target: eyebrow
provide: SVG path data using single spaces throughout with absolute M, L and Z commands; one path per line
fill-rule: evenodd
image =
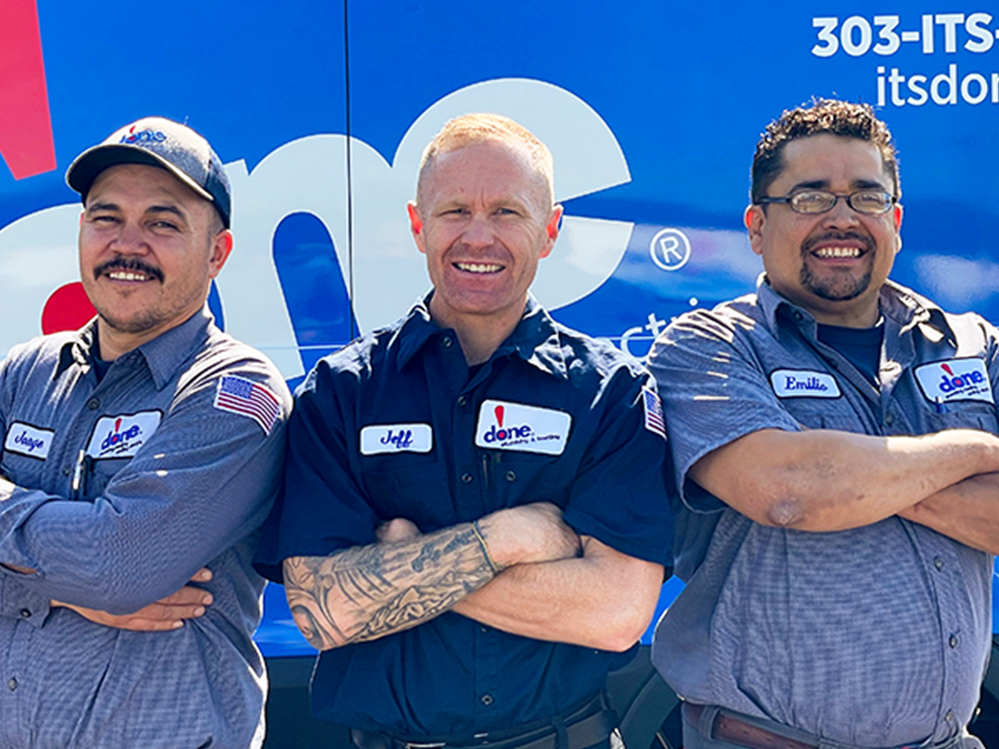
M 814 180 L 812 181 L 800 182 L 789 189 L 788 194 L 803 190 L 828 190 L 830 185 L 830 180 Z M 890 193 L 890 189 L 880 182 L 866 179 L 854 179 L 851 184 L 852 189 L 856 190 L 875 189 L 879 189 Z
M 187 217 L 177 206 L 166 204 L 168 205 L 156 205 L 150 206 L 145 210 L 144 214 L 157 213 L 168 213 L 176 215 L 176 216 L 186 221 Z M 121 207 L 117 204 L 113 203 L 94 203 L 85 208 L 85 212 L 100 211 L 120 211 Z

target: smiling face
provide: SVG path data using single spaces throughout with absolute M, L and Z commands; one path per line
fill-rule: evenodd
M 849 327 L 872 327 L 878 319 L 878 293 L 888 276 L 900 244 L 901 207 L 897 205 L 884 214 L 874 216 L 857 213 L 840 199 L 828 213 L 807 216 L 793 212 L 788 205 L 749 206 L 746 217 L 752 249 L 762 256 L 769 283 L 781 295 L 810 311 L 819 322 Z M 843 196 L 862 189 L 878 189 L 893 194 L 893 182 L 876 147 L 865 140 L 822 134 L 793 140 L 784 147 L 782 157 L 783 169 L 767 191 L 770 197 L 787 196 L 806 189 L 819 189 Z
M 536 273 L 538 261 L 549 254 L 557 237 L 561 206 L 552 206 L 546 180 L 531 168 L 527 155 L 517 146 L 494 140 L 483 140 L 437 155 L 420 191 L 419 205 L 411 203 L 409 209 L 412 230 L 419 250 L 427 255 L 428 271 L 434 287 L 430 313 L 438 323 L 461 331 L 464 326 L 483 326 L 512 331 L 522 315 L 530 285 Z
M 221 269 L 232 247 L 231 233 L 223 229 L 214 207 L 162 168 L 136 164 L 123 164 L 106 169 L 94 182 L 87 195 L 79 235 L 81 282 L 97 312 L 101 359 L 110 360 L 184 322 L 204 305 L 211 281 Z

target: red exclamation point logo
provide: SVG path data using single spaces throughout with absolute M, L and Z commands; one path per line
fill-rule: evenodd
M 948 364 L 944 363 L 941 365 L 944 370 L 953 378 L 954 374 L 952 370 Z
M 494 410 L 495 415 L 499 429 L 496 433 L 496 438 L 501 441 L 507 439 L 507 433 L 503 430 L 504 406 L 500 405 L 497 405 Z
M 121 418 L 118 418 L 117 420 L 116 418 L 114 432 L 117 433 L 121 430 L 120 429 Z

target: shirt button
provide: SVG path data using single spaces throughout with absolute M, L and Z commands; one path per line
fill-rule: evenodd
M 891 425 L 894 421 L 894 416 L 890 413 L 885 416 L 885 422 L 887 425 Z
M 453 340 L 450 336 L 446 336 L 442 339 L 442 343 L 445 348 L 450 348 L 453 344 Z
M 62 470 L 63 475 L 65 476 L 69 476 L 72 472 L 72 470 L 70 466 L 65 466 Z
M 90 398 L 87 403 L 87 408 L 91 410 L 95 410 L 99 408 L 100 404 L 100 400 L 97 398 Z
M 944 566 L 944 561 L 939 557 L 934 557 L 934 564 L 937 570 L 942 570 Z
M 803 317 L 802 313 L 798 311 L 795 311 L 793 316 L 796 321 L 800 321 L 804 318 Z
M 481 697 L 481 703 L 486 706 L 488 706 L 492 704 L 494 700 L 492 696 L 488 694 L 486 694 Z
M 467 400 L 466 396 L 462 395 L 457 399 L 457 403 L 458 407 L 463 407 L 467 404 Z
M 957 647 L 958 643 L 958 639 L 956 635 L 951 635 L 949 639 L 949 644 L 952 649 Z
M 10 691 L 14 691 L 18 688 L 18 683 L 16 679 L 12 677 L 7 684 Z
M 31 617 L 32 612 L 28 609 L 26 608 L 20 611 L 20 613 L 21 617 L 26 619 Z
M 462 474 L 461 479 L 462 483 L 468 484 L 473 481 L 473 477 L 470 473 L 466 473 Z
M 516 479 L 516 475 L 514 471 L 513 470 L 509 470 L 506 474 L 506 480 L 509 482 L 514 482 Z
M 483 633 L 488 633 L 488 628 L 485 626 L 480 626 L 480 631 Z
M 951 722 L 954 720 L 955 716 L 953 710 L 949 710 L 944 717 L 944 718 L 947 722 Z

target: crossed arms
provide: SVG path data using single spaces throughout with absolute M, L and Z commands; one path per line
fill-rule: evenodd
M 833 531 L 868 525 L 896 514 L 929 527 L 962 543 L 992 553 L 999 552 L 999 473 L 999 437 L 972 429 L 954 429 L 916 437 L 903 436 L 877 437 L 830 430 L 794 432 L 764 428 L 748 434 L 705 455 L 692 466 L 690 476 L 698 484 L 735 509 L 760 524 L 812 531 Z
M 424 535 L 408 520 L 396 519 L 380 527 L 378 543 L 347 549 L 328 557 L 292 557 L 284 561 L 285 587 L 294 618 L 310 643 L 321 650 L 373 639 L 415 626 L 450 610 L 505 631 L 534 638 L 579 644 L 609 650 L 627 650 L 639 637 L 653 614 L 663 570 L 661 566 L 619 553 L 591 537 L 576 535 L 561 519 L 561 511 L 549 503 L 535 503 L 491 513 L 473 524 L 465 523 Z

